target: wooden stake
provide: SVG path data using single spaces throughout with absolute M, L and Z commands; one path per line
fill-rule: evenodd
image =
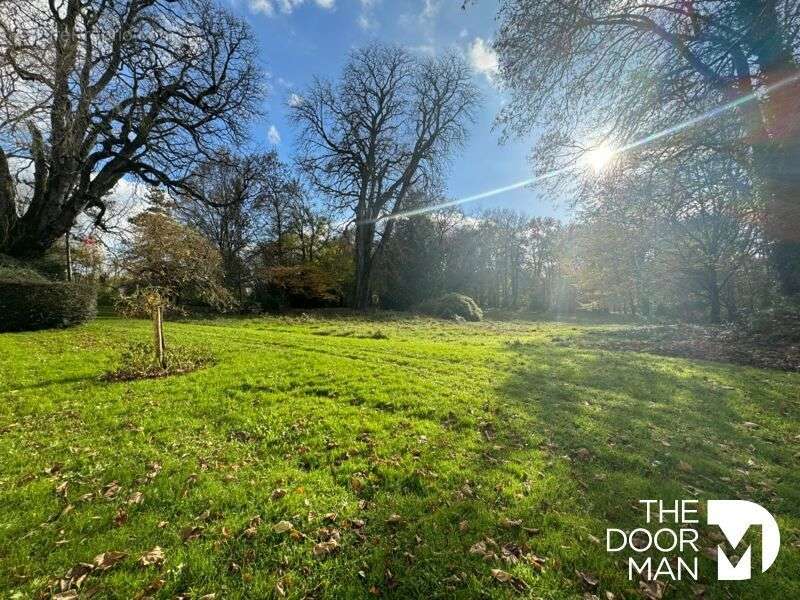
M 165 347 L 164 343 L 163 326 L 163 317 L 161 304 L 160 304 L 153 308 L 152 314 L 155 355 L 159 365 L 163 368 L 166 366 L 164 356 Z

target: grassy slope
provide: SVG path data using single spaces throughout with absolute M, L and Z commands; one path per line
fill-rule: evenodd
M 0 335 L 0 596 L 33 597 L 76 563 L 111 549 L 128 553 L 127 560 L 83 584 L 103 597 L 132 598 L 158 578 L 165 582 L 157 597 L 216 593 L 218 598 L 258 598 L 275 596 L 278 581 L 289 596 L 501 597 L 518 595 L 511 586 L 492 580 L 491 568 L 507 569 L 528 583 L 530 597 L 571 598 L 582 595 L 575 569 L 598 575 L 601 593 L 634 596 L 623 566 L 590 536 L 604 540 L 605 527 L 637 527 L 643 515 L 634 507 L 639 498 L 751 498 L 777 516 L 784 537 L 777 564 L 748 583 L 713 584 L 715 565 L 704 558 L 700 564 L 710 598 L 800 598 L 800 497 L 799 375 L 636 354 L 574 349 L 562 340 L 581 333 L 581 326 L 549 324 L 450 324 L 421 320 L 380 322 L 270 319 L 167 325 L 168 342 L 192 342 L 213 349 L 219 364 L 191 375 L 129 383 L 98 382 L 125 340 L 148 338 L 147 323 L 105 318 L 74 330 Z M 516 545 L 548 559 L 543 574 L 525 563 L 487 562 L 468 552 L 471 545 L 487 537 Z M 311 552 L 326 513 L 336 512 L 342 550 L 323 561 Z M 158 544 L 167 554 L 163 569 L 138 567 L 137 557 Z M 279 520 L 289 520 L 309 538 L 297 541 L 270 529 Z M 112 498 L 98 498 L 98 491 L 114 480 L 123 488 Z M 503 519 L 520 519 L 540 534 L 502 526 Z M 353 518 L 365 520 L 364 540 L 347 526 Z M 183 529 L 201 525 L 200 539 L 182 541 Z M 242 533 L 256 514 L 263 519 L 254 536 Z M 142 482 L 152 461 L 164 467 L 150 482 Z M 667 597 L 689 598 L 689 587 L 671 587 Z M 583 446 L 592 452 L 590 460 L 569 459 Z M 128 522 L 115 527 L 114 516 L 122 507 Z M 276 487 L 289 491 L 284 498 L 270 499 Z M 54 489 L 67 480 L 66 501 Z M 399 524 L 386 523 L 393 512 L 403 517 Z M 125 504 L 139 490 L 143 503 Z M 43 470 L 62 463 L 53 476 Z

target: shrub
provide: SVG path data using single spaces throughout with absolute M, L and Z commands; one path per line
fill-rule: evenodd
M 0 281 L 7 281 L 22 282 L 29 281 L 48 281 L 37 270 L 13 258 L 0 254 Z
M 256 273 L 255 300 L 266 310 L 273 310 L 288 306 L 296 308 L 314 308 L 335 306 L 341 302 L 341 292 L 337 288 L 337 283 L 334 275 L 315 265 L 299 265 L 301 266 L 275 267 L 259 269 Z
M 152 344 L 145 342 L 130 343 L 122 352 L 118 368 L 106 374 L 103 378 L 109 381 L 126 381 L 138 379 L 154 378 L 191 372 L 214 362 L 213 356 L 199 348 L 188 346 L 165 347 L 163 367 L 158 361 L 154 353 Z
M 55 282 L 34 280 L 24 281 L 0 280 L 0 331 L 19 331 L 58 327 L 65 327 L 79 324 L 96 316 L 96 289 L 93 284 L 81 283 Z
M 457 320 L 461 318 L 468 321 L 480 321 L 483 316 L 483 312 L 474 300 L 467 296 L 455 293 L 450 293 L 436 299 L 429 300 L 420 304 L 417 308 L 418 312 L 442 318 Z

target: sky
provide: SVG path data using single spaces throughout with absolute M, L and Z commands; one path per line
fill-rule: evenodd
M 417 53 L 436 54 L 455 49 L 463 55 L 473 69 L 475 80 L 483 94 L 483 100 L 466 146 L 453 156 L 446 178 L 446 195 L 451 199 L 474 195 L 529 178 L 532 171 L 528 158 L 534 139 L 530 138 L 500 144 L 500 133 L 492 124 L 505 99 L 496 82 L 497 59 L 490 46 L 496 27 L 497 0 L 480 0 L 462 11 L 461 0 L 229 0 L 233 11 L 250 22 L 260 44 L 262 66 L 268 74 L 268 96 L 264 106 L 265 116 L 253 124 L 253 144 L 260 147 L 275 147 L 283 159 L 290 163 L 294 155 L 294 131 L 289 119 L 289 104 L 294 93 L 300 96 L 315 76 L 334 79 L 339 75 L 350 50 L 376 40 L 402 45 Z M 484 200 L 463 205 L 465 212 L 500 206 L 523 211 L 531 215 L 563 216 L 553 205 L 527 187 Z

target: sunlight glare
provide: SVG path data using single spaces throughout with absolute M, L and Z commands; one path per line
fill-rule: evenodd
M 611 147 L 606 144 L 601 144 L 590 150 L 586 155 L 586 163 L 592 168 L 595 173 L 601 173 L 609 164 L 614 157 L 616 153 Z

